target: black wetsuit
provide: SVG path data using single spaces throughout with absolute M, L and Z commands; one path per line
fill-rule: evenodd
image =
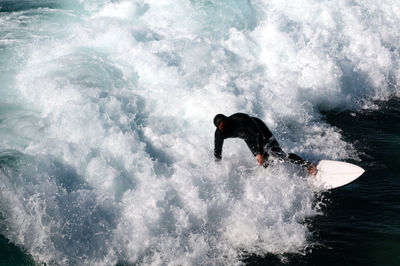
M 222 150 L 224 139 L 231 138 L 240 138 L 244 140 L 254 156 L 261 154 L 265 157 L 264 167 L 268 167 L 268 159 L 270 154 L 290 162 L 306 166 L 310 163 L 291 153 L 287 154 L 283 151 L 267 126 L 259 119 L 243 113 L 237 113 L 227 117 L 226 124 L 223 132 L 217 128 L 215 132 L 214 142 L 215 144 L 214 155 L 216 159 L 222 159 Z

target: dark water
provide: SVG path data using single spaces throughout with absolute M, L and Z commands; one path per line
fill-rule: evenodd
M 386 265 L 391 266 L 400 265 L 400 99 L 396 98 L 386 102 L 378 102 L 379 109 L 357 112 L 331 112 L 325 113 L 326 121 L 342 130 L 343 137 L 355 146 L 360 153 L 361 162 L 355 162 L 366 170 L 363 176 L 354 182 L 344 187 L 333 190 L 324 195 L 327 199 L 323 216 L 314 217 L 308 222 L 313 230 L 313 237 L 316 241 L 317 245 L 309 249 L 305 255 L 290 255 L 286 254 L 280 257 L 273 255 L 268 255 L 264 258 L 256 257 L 250 257 L 245 260 L 248 265 Z
M 35 265 L 33 260 L 31 257 L 18 247 L 12 243 L 2 235 L 0 235 L 0 265 Z

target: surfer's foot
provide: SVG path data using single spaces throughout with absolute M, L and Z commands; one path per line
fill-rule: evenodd
M 318 171 L 315 164 L 310 164 L 307 168 L 308 172 L 310 176 L 315 177 Z

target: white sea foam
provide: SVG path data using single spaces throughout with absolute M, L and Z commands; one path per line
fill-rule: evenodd
M 159 265 L 239 264 L 241 255 L 274 253 L 279 254 L 304 252 L 312 243 L 305 218 L 319 213 L 314 193 L 296 167 L 279 163 L 267 169 L 259 168 L 242 140 L 226 140 L 222 162 L 213 161 L 213 116 L 218 113 L 247 112 L 265 121 L 286 151 L 294 152 L 310 160 L 357 158 L 352 143 L 346 143 L 338 130 L 324 122 L 320 110 L 364 108 L 374 100 L 399 95 L 399 33 L 395 30 L 400 23 L 398 2 L 316 1 L 277 2 L 255 1 L 215 1 L 90 1 L 61 3 L 58 9 L 39 9 L 0 14 L 1 25 L 12 25 L 13 31 L 2 30 L 0 60 L 13 62 L 13 68 L 1 67 L 5 72 L 2 90 L 9 98 L 1 101 L 0 145 L 1 179 L 1 233 L 15 243 L 25 248 L 38 261 L 56 264 L 110 265 L 119 262 Z

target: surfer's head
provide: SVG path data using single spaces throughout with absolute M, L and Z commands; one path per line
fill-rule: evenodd
M 214 118 L 214 125 L 222 132 L 226 130 L 228 123 L 229 118 L 222 114 L 217 114 Z

